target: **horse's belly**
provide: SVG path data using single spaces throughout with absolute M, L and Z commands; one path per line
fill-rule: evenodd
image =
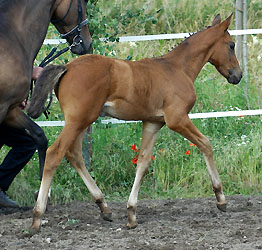
M 109 101 L 105 103 L 101 113 L 100 112 L 100 116 L 108 116 L 123 120 L 137 120 L 156 121 L 164 121 L 164 116 L 162 110 L 148 110 L 143 108 L 127 102 L 123 100 L 118 100 L 116 101 Z

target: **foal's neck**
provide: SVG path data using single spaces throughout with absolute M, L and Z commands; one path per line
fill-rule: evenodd
M 175 67 L 180 67 L 189 78 L 194 82 L 199 73 L 203 67 L 208 61 L 213 51 L 213 47 L 217 40 L 219 38 L 214 29 L 212 27 L 205 30 L 199 32 L 195 34 L 188 38 L 166 55 L 165 57 L 169 59 L 173 63 Z

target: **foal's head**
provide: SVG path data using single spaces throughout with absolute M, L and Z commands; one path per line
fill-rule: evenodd
M 89 0 L 56 0 L 54 7 L 55 9 L 51 21 L 62 35 L 61 36 L 66 39 L 71 46 L 71 51 L 76 54 L 85 54 L 91 52 L 92 48 L 92 41 L 87 24 L 89 19 L 86 19 L 86 5 Z
M 214 48 L 213 52 L 210 58 L 209 57 L 209 62 L 214 65 L 221 74 L 227 79 L 229 83 L 235 84 L 239 83 L 242 77 L 242 72 L 240 68 L 236 57 L 234 47 L 235 49 L 235 44 L 232 39 L 228 31 L 228 28 L 231 23 L 232 19 L 232 13 L 226 20 L 221 23 L 221 19 L 220 14 L 216 16 L 211 26 L 214 27 L 214 30 L 220 37 L 215 44 L 213 48 Z

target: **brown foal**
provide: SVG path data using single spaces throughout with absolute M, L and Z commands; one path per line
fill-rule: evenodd
M 81 151 L 83 134 L 86 128 L 92 124 L 102 113 L 112 117 L 127 120 L 141 120 L 143 124 L 142 140 L 133 187 L 127 204 L 128 216 L 128 228 L 136 228 L 136 212 L 139 189 L 143 178 L 150 164 L 152 152 L 158 131 L 166 124 L 171 130 L 179 133 L 197 146 L 204 156 L 214 192 L 217 200 L 217 207 L 224 212 L 226 208 L 226 200 L 222 190 L 222 185 L 213 158 L 212 148 L 208 139 L 200 133 L 189 118 L 188 114 L 195 102 L 196 98 L 193 83 L 204 65 L 208 62 L 214 65 L 217 69 L 230 83 L 237 84 L 241 80 L 242 74 L 234 50 L 234 44 L 227 30 L 232 20 L 232 15 L 222 22 L 218 14 L 210 27 L 191 36 L 170 52 L 162 57 L 145 59 L 138 61 L 127 61 L 109 58 L 97 55 L 84 55 L 63 66 L 48 66 L 39 78 L 28 111 L 29 115 L 35 118 L 40 115 L 47 95 L 54 88 L 59 100 L 65 119 L 65 126 L 53 145 L 49 147 L 44 168 L 44 173 L 37 202 L 34 208 L 32 230 L 39 230 L 41 222 L 41 218 L 46 208 L 48 192 L 53 176 L 63 157 L 67 158 L 80 175 L 101 210 L 102 217 L 107 220 L 111 220 L 111 211 L 106 202 L 102 193 L 95 183 L 85 167 Z

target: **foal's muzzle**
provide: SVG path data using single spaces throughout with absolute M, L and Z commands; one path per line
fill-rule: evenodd
M 242 77 L 242 72 L 235 68 L 234 69 L 230 69 L 228 73 L 229 73 L 227 78 L 228 82 L 234 84 L 238 84 L 240 81 Z

